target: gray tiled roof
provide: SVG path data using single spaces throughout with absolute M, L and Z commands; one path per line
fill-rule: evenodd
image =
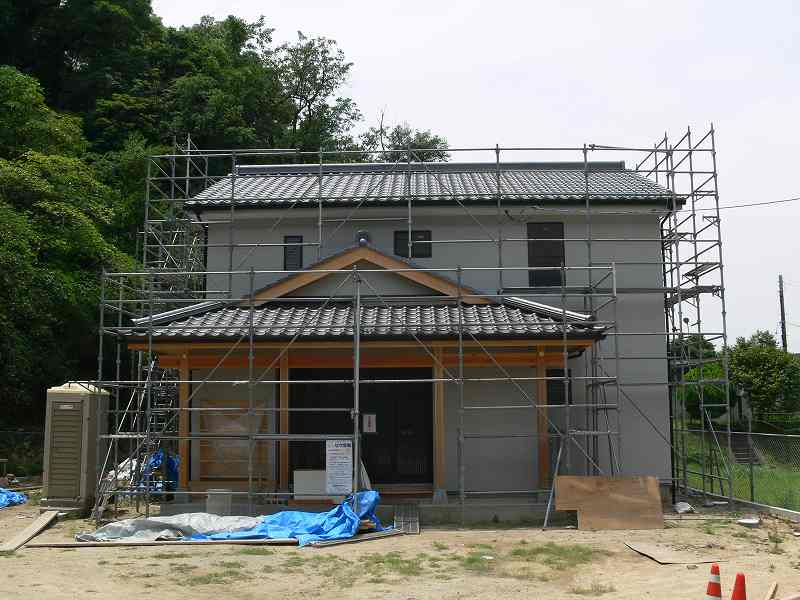
M 288 339 L 297 335 L 301 338 L 347 338 L 353 335 L 352 304 L 333 302 L 323 308 L 319 304 L 311 305 L 268 304 L 253 310 L 254 336 L 260 339 Z M 368 305 L 362 307 L 361 335 L 368 338 L 399 337 L 457 337 L 459 324 L 458 307 L 434 304 L 429 305 Z M 490 305 L 467 305 L 461 306 L 464 334 L 484 338 L 533 337 L 559 337 L 563 335 L 563 324 L 554 319 L 507 305 L 494 304 Z M 152 338 L 236 338 L 249 335 L 250 311 L 246 308 L 221 308 L 152 328 Z M 593 337 L 601 332 L 572 321 L 567 323 L 567 336 L 572 337 Z M 137 337 L 143 334 L 143 330 L 128 330 L 128 334 Z
M 308 165 L 286 165 L 279 167 L 242 167 L 235 179 L 224 177 L 189 201 L 190 206 L 229 206 L 233 187 L 237 206 L 279 206 L 292 203 L 314 203 L 318 201 L 318 174 Z M 475 203 L 496 201 L 497 175 L 492 164 L 425 163 L 411 165 L 409 184 L 414 201 L 436 203 L 466 201 Z M 326 165 L 322 178 L 322 199 L 329 204 L 346 204 L 364 201 L 371 204 L 388 204 L 406 201 L 406 165 L 349 164 L 345 165 Z M 572 163 L 516 163 L 501 166 L 500 187 L 504 202 L 555 201 L 577 201 L 585 198 L 586 182 L 583 166 Z M 588 188 L 592 200 L 615 201 L 665 201 L 673 196 L 669 190 L 617 163 L 591 163 L 592 167 L 588 172 Z

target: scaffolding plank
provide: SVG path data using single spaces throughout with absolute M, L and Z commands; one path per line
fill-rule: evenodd
M 298 539 L 291 538 L 278 538 L 274 539 L 252 540 L 159 540 L 137 541 L 125 541 L 121 540 L 100 542 L 67 542 L 37 543 L 27 544 L 25 548 L 77 548 L 100 547 L 124 547 L 182 545 L 180 546 L 197 545 L 296 545 Z
M 57 518 L 58 511 L 53 510 L 42 513 L 36 520 L 23 530 L 0 546 L 0 552 L 13 552 L 37 535 L 49 525 Z
M 331 540 L 312 542 L 308 545 L 315 547 L 325 547 L 344 544 L 354 543 L 395 536 L 399 535 L 403 535 L 407 532 L 397 529 L 390 529 L 383 531 L 371 532 L 360 534 L 350 538 L 335 540 Z

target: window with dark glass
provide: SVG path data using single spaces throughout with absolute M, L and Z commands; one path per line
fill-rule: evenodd
M 301 245 L 303 241 L 303 237 L 298 235 L 294 235 L 290 236 L 284 236 L 284 244 L 299 244 L 297 245 L 284 245 L 284 270 L 301 270 L 303 267 L 303 246 Z
M 430 258 L 432 255 L 432 232 L 429 230 L 411 230 L 412 242 L 412 258 Z M 394 253 L 399 256 L 408 258 L 408 230 L 404 231 L 395 231 L 394 236 Z
M 534 267 L 538 269 L 529 271 L 529 287 L 556 287 L 562 285 L 562 272 L 561 267 L 564 262 L 564 224 L 553 222 L 527 223 L 528 251 L 528 261 L 529 267 Z M 553 269 L 540 269 L 543 267 L 556 267 Z

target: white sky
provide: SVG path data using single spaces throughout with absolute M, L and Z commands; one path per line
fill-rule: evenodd
M 167 25 L 190 25 L 206 14 L 219 18 L 232 14 L 252 20 L 264 13 L 278 43 L 295 39 L 297 33 L 334 38 L 354 65 L 348 92 L 372 125 L 383 108 L 390 121 L 403 121 L 445 136 L 452 147 L 581 145 L 585 143 L 649 146 L 666 131 L 677 140 L 689 124 L 698 133 L 713 121 L 717 132 L 719 183 L 722 206 L 800 196 L 798 168 L 800 129 L 800 2 L 770 0 L 764 3 L 737 1 L 586 2 L 426 1 L 382 2 L 368 1 L 153 0 L 154 9 Z M 800 215 L 800 202 L 776 206 L 727 210 L 722 216 L 729 340 L 759 328 L 778 331 L 777 276 L 782 272 L 786 281 L 787 322 L 790 350 L 800 353 L 800 233 L 794 222 Z M 581 160 L 577 155 L 561 159 Z

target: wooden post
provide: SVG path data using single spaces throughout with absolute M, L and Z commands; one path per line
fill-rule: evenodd
M 280 366 L 278 372 L 279 379 L 283 382 L 279 384 L 279 392 L 280 414 L 279 425 L 281 434 L 289 434 L 289 384 L 287 383 L 289 378 L 289 357 L 287 351 L 280 357 Z M 279 488 L 284 491 L 289 489 L 289 441 L 280 441 L 280 461 Z
M 538 379 L 536 383 L 536 404 L 543 407 L 537 409 L 538 456 L 538 478 L 539 488 L 542 489 L 549 487 L 550 471 L 550 453 L 549 432 L 548 409 L 542 406 L 548 404 L 547 381 L 543 379 Z M 544 359 L 544 352 L 539 351 L 536 367 L 536 377 L 546 377 L 546 363 Z
M 187 489 L 189 484 L 190 474 L 189 470 L 190 462 L 190 454 L 191 446 L 188 437 L 190 433 L 190 418 L 189 405 L 190 385 L 188 382 L 190 375 L 188 349 L 180 355 L 179 378 L 180 378 L 179 389 L 179 437 L 181 438 L 179 442 L 179 460 L 180 458 L 178 487 L 181 489 Z
M 446 501 L 445 428 L 445 390 L 444 381 L 434 381 L 433 408 L 433 418 L 434 422 L 433 433 L 434 457 L 434 501 Z M 434 348 L 435 359 L 433 367 L 434 379 L 444 379 L 444 371 L 442 367 L 444 363 L 443 348 Z

